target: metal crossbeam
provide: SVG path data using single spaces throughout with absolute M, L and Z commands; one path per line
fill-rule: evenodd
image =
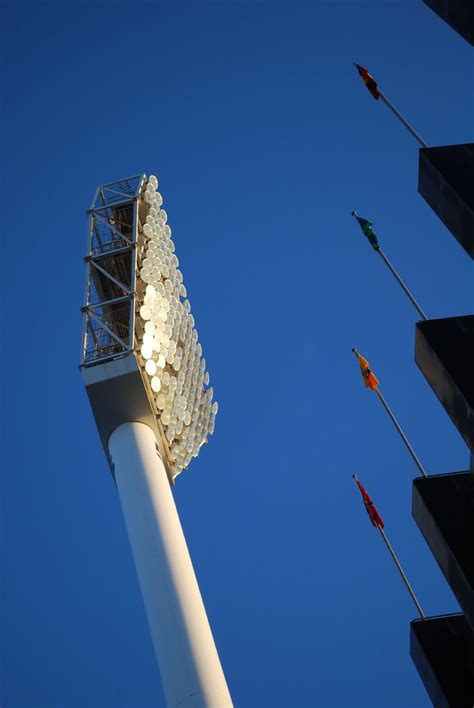
M 119 238 L 124 240 L 127 244 L 132 245 L 132 241 L 116 228 L 103 214 L 99 213 L 95 209 L 90 212 L 97 219 L 99 219 L 107 225 L 110 231 L 114 234 Z M 100 241 L 101 240 L 98 234 L 96 229 L 95 232 L 98 237 Z
M 111 330 L 106 322 L 98 313 L 93 311 L 86 307 L 86 314 L 88 314 L 92 317 L 98 320 L 101 324 L 103 329 L 128 352 L 131 349 L 130 344 L 126 344 L 122 339 Z
M 97 263 L 90 255 L 87 259 L 89 259 L 92 266 L 107 277 L 111 281 L 124 291 L 127 295 L 131 295 L 133 292 L 117 279 L 115 278 Z

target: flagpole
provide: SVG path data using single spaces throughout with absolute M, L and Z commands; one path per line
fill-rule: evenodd
M 377 237 L 372 228 L 372 222 L 369 221 L 360 216 L 354 209 L 351 214 L 358 222 L 364 234 L 372 247 L 372 249 L 379 253 L 380 256 L 388 268 L 423 320 L 428 320 L 428 318 L 409 290 L 394 267 L 380 247 Z
M 366 489 L 358 479 L 357 475 L 353 474 L 352 476 L 361 493 L 363 501 L 365 507 L 371 522 L 374 527 L 378 528 L 386 545 L 410 595 L 419 612 L 422 619 L 426 619 L 425 615 L 421 607 L 397 557 L 384 531 L 384 523 L 374 503 L 368 494 Z
M 383 528 L 377 523 L 377 527 L 395 563 L 401 577 L 422 619 L 427 619 L 420 604 L 417 599 L 415 594 L 403 569 L 387 537 Z
M 362 80 L 373 97 L 377 100 L 380 97 L 385 104 L 394 114 L 422 147 L 427 148 L 428 146 L 414 129 L 395 107 L 380 90 L 375 79 L 368 71 L 368 69 L 354 62 L 354 64 Z
M 386 401 L 382 394 L 378 388 L 376 388 L 375 392 L 394 425 L 396 429 L 403 441 L 416 465 L 424 477 L 428 476 L 424 468 L 411 445 Z
M 424 148 L 428 148 L 428 146 L 414 129 L 401 114 L 395 107 L 385 96 L 379 89 L 377 89 L 379 96 L 385 104 L 394 114 L 406 128 L 420 145 Z
M 414 297 L 401 278 L 393 266 L 380 247 L 377 250 L 382 259 L 389 269 L 392 274 L 415 308 L 423 320 L 428 320 L 428 318 L 422 309 L 417 302 Z

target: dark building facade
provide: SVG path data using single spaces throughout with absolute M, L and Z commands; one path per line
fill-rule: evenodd
M 474 44 L 474 3 L 470 0 L 423 0 L 423 2 L 439 16 L 443 20 L 472 45 Z
M 415 333 L 415 361 L 470 451 L 470 468 L 459 472 L 414 479 L 411 512 L 417 524 L 462 609 L 461 613 L 411 621 L 410 653 L 435 708 L 472 708 L 474 704 L 474 315 L 431 320 L 417 323 Z M 474 143 L 420 149 L 418 190 L 421 195 L 470 257 L 474 259 Z M 474 43 L 474 0 L 422 0 L 470 43 Z

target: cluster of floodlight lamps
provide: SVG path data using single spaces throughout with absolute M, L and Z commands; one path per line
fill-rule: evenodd
M 217 402 L 212 403 L 213 389 L 209 385 L 209 377 L 190 306 L 172 239 L 166 212 L 162 207 L 163 201 L 162 195 L 157 191 L 159 180 L 152 174 L 142 195 L 148 211 L 143 228 L 145 240 L 145 251 L 139 276 L 146 285 L 144 299 L 139 311 L 141 319 L 144 323 L 140 352 L 169 448 L 173 475 L 179 474 L 199 452 L 200 448 L 214 431 L 215 419 L 218 408 Z

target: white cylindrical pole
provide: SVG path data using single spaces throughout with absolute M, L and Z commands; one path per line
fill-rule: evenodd
M 154 432 L 145 424 L 132 422 L 120 425 L 110 436 L 109 449 L 147 615 L 168 706 L 183 708 L 225 708 L 233 706 L 213 638 L 164 465 L 158 449 Z

